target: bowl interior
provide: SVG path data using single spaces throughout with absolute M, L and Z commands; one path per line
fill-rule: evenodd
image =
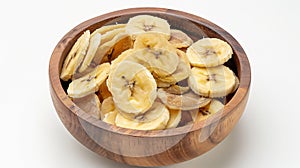
M 240 82 L 240 86 L 249 86 L 250 81 L 242 79 L 242 76 L 250 76 L 250 71 L 244 71 L 250 68 L 249 67 L 248 62 L 242 63 L 242 58 L 248 60 L 242 48 L 232 36 L 224 30 L 216 25 L 200 17 L 182 12 L 171 10 L 164 10 L 156 8 L 144 10 L 140 8 L 141 9 L 136 9 L 114 12 L 94 18 L 85 22 L 84 22 L 77 26 L 68 33 L 63 38 L 60 43 L 64 43 L 66 45 L 58 45 L 56 49 L 56 53 L 59 53 L 58 60 L 55 64 L 49 66 L 57 66 L 57 71 L 56 76 L 50 73 L 50 79 L 51 75 L 58 80 L 63 62 L 74 43 L 85 30 L 89 30 L 92 32 L 101 26 L 119 23 L 126 23 L 132 17 L 137 15 L 146 14 L 159 17 L 167 20 L 171 26 L 172 29 L 178 29 L 183 31 L 189 35 L 194 41 L 196 41 L 205 37 L 212 37 L 221 39 L 227 42 L 232 46 L 233 52 L 233 56 L 225 65 L 231 68 L 239 78 Z M 146 135 L 144 131 L 128 130 L 124 128 L 119 128 L 107 124 L 99 120 L 98 121 L 76 108 L 76 114 L 81 118 L 101 128 L 118 133 L 123 134 L 150 136 L 171 136 L 176 134 L 180 134 L 199 129 L 216 121 L 223 117 L 233 109 L 241 100 L 241 96 L 237 96 L 236 101 L 235 98 L 239 91 L 239 88 L 237 91 L 220 100 L 227 104 L 226 105 L 222 113 L 217 115 L 213 115 L 204 121 L 189 125 L 177 128 L 157 131 L 147 131 Z M 76 106 L 71 100 L 67 98 L 66 92 L 69 82 L 60 81 L 60 85 L 52 86 L 56 92 L 60 92 L 57 96 L 65 103 L 67 107 Z M 71 110 L 75 112 L 73 108 Z

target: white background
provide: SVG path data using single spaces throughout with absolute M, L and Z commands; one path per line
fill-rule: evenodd
M 246 1 L 236 0 L 208 0 L 204 1 L 186 0 L 115 0 L 95 1 L 85 0 L 78 1 L 70 0 L 59 0 L 39 1 L 35 0 L 17 1 L 11 0 L 6 2 L 0 1 L 0 44 L 1 48 L 0 57 L 0 105 L 1 109 L 0 124 L 0 167 L 25 168 L 101 168 L 124 167 L 129 168 L 129 166 L 119 164 L 98 156 L 81 145 L 69 134 L 60 121 L 53 107 L 49 94 L 48 65 L 51 54 L 56 44 L 62 37 L 66 33 L 76 25 L 88 19 L 105 13 L 124 8 L 146 6 L 165 7 L 185 11 L 205 18 L 217 24 L 232 34 L 243 46 L 251 62 L 252 74 L 251 92 L 246 110 L 239 123 L 230 135 L 219 145 L 208 153 L 190 161 L 169 167 L 174 168 L 184 167 L 189 168 L 263 168 L 267 167 L 278 168 L 286 167 L 293 168 L 299 168 L 300 144 L 300 138 L 299 134 L 300 122 L 299 97 L 300 93 L 299 84 L 300 80 L 299 51 L 300 28 L 299 9 L 300 4 L 298 0 L 250 0 Z

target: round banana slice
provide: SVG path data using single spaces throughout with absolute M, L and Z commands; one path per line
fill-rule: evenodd
M 213 97 L 222 97 L 227 95 L 233 91 L 236 81 L 236 79 L 234 73 L 227 67 L 223 65 L 220 65 L 220 66 L 208 68 L 202 68 L 194 67 L 192 68 L 190 77 L 188 79 L 188 83 L 191 89 L 196 93 L 202 96 L 215 98 Z
M 88 67 L 92 61 L 101 42 L 101 34 L 98 33 L 93 36 L 91 36 L 90 43 L 88 48 L 87 53 L 85 56 L 83 61 L 79 69 L 77 70 L 81 73 L 85 71 Z
M 120 54 L 116 59 L 111 62 L 111 68 L 109 76 L 111 76 L 112 72 L 116 71 L 115 70 L 119 65 L 123 60 L 124 62 L 126 58 L 127 61 L 131 61 L 134 62 L 134 60 L 132 59 L 127 58 L 135 51 L 133 49 L 129 49 L 125 51 Z M 106 82 L 106 84 L 108 88 L 108 89 L 111 93 L 112 88 L 111 90 L 111 78 L 108 78 Z
M 179 50 L 177 50 L 177 54 L 179 57 L 179 61 L 178 65 L 176 69 L 172 74 L 165 77 L 162 77 L 158 79 L 163 82 L 168 83 L 174 84 L 187 78 L 188 78 L 191 72 L 190 64 L 189 63 L 187 59 L 186 55 L 183 51 Z
M 198 109 L 197 109 L 190 111 L 191 113 L 192 118 L 194 122 L 196 122 L 207 119 L 210 116 L 218 112 L 222 112 L 224 108 L 224 106 L 220 101 L 216 100 L 213 99 L 209 104 L 202 108 Z
M 192 46 L 193 41 L 187 34 L 180 30 L 174 29 L 172 29 L 170 30 L 171 36 L 169 40 L 170 43 L 177 48 L 185 48 L 190 46 L 191 44 Z
M 110 25 L 102 26 L 102 27 L 97 29 L 94 31 L 93 32 L 91 35 L 92 37 L 96 34 L 98 33 L 102 35 L 106 33 L 115 29 L 121 28 L 125 28 L 126 24 L 113 24 L 115 25 Z
M 150 48 L 151 49 L 162 48 L 171 52 L 176 53 L 176 49 L 165 37 L 160 34 L 154 33 L 145 33 L 147 34 L 142 34 L 137 36 L 135 40 L 133 48 L 136 49 Z
M 97 95 L 93 93 L 94 94 L 91 94 L 81 98 L 74 98 L 73 101 L 78 107 L 84 111 L 89 114 L 93 117 L 97 119 L 100 119 L 101 114 L 100 116 L 101 111 L 100 108 L 101 104 L 99 99 Z
M 84 32 L 75 43 L 70 51 L 67 56 L 64 62 L 60 76 L 61 79 L 65 81 L 67 81 L 72 78 L 72 77 L 79 66 L 80 66 L 83 59 L 86 54 L 87 49 L 89 45 L 90 33 L 90 31 L 88 30 Z
M 145 33 L 157 33 L 161 34 L 167 39 L 171 38 L 170 37 L 170 27 L 169 23 L 165 20 L 160 18 L 148 15 L 140 15 L 130 18 L 126 26 L 126 30 L 130 35 L 131 33 L 132 38 L 135 39 L 137 35 Z
M 233 52 L 231 46 L 227 43 L 226 42 L 216 38 L 204 38 L 200 40 L 199 40 L 191 45 L 187 50 L 187 55 L 190 62 L 193 66 L 200 67 L 212 67 L 224 64 L 226 62 L 232 57 Z
M 138 114 L 143 113 L 150 109 L 156 98 L 156 88 L 157 86 L 155 81 L 149 70 L 140 64 L 134 62 L 128 61 L 123 61 L 118 64 L 116 68 L 110 73 L 108 80 L 108 87 L 112 94 L 114 102 L 118 109 L 124 112 L 129 113 Z
M 170 117 L 168 122 L 166 128 L 176 128 L 179 124 L 181 120 L 181 114 L 182 114 L 181 110 L 179 110 L 169 109 Z
M 160 88 L 157 92 L 157 95 L 160 99 L 167 107 L 171 109 L 190 110 L 199 108 L 204 106 L 208 104 L 211 100 L 212 99 L 202 97 L 193 93 L 194 92 L 189 92 L 182 95 L 178 95 L 169 93 L 164 90 L 165 89 Z
M 140 130 L 156 130 L 165 129 L 170 117 L 170 114 L 168 109 L 164 106 L 161 107 L 164 107 L 159 109 L 162 110 L 161 115 L 157 118 L 156 119 L 149 122 L 139 122 L 135 120 L 131 120 L 124 117 L 122 114 L 118 113 L 115 120 L 115 124 L 120 127 L 131 129 Z
M 86 96 L 90 94 L 98 91 L 100 86 L 105 80 L 107 77 L 109 73 L 110 68 L 110 64 L 109 63 L 105 63 L 100 65 L 99 65 L 91 72 L 82 77 L 72 81 L 69 85 L 68 89 L 67 90 L 68 95 L 73 98 L 78 98 Z
M 113 100 L 113 98 L 111 97 L 107 97 L 109 98 L 104 99 L 101 106 L 101 110 L 100 114 L 102 121 L 104 118 L 104 117 L 106 114 L 111 112 L 115 110 L 115 106 Z
M 154 102 L 151 108 L 144 113 L 138 114 L 137 115 L 130 113 L 128 113 L 120 111 L 119 112 L 123 117 L 128 119 L 131 120 L 138 122 L 150 122 L 160 117 L 164 111 L 165 106 L 162 103 L 158 102 Z
M 157 76 L 162 77 L 164 77 L 173 73 L 176 69 L 178 65 L 179 61 L 177 54 L 161 48 L 154 48 L 150 49 L 146 48 L 145 49 L 141 49 L 135 50 L 135 51 L 132 56 L 134 57 L 135 62 L 136 62 L 140 63 L 146 67 Z

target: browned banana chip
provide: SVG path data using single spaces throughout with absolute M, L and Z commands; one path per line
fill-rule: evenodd
M 92 65 L 92 67 L 100 63 L 107 53 L 119 42 L 124 39 L 129 37 L 129 35 L 128 34 L 124 32 L 124 33 L 117 34 L 111 41 L 107 41 L 106 43 L 101 44 L 99 48 L 98 48 L 95 56 L 92 62 L 92 64 L 96 64 L 94 65 Z
M 130 36 L 128 36 L 124 38 L 117 42 L 107 53 L 103 58 L 101 62 L 101 63 L 106 62 L 110 62 L 114 60 L 116 58 L 123 52 L 133 47 L 133 42 Z
M 157 95 L 165 105 L 171 109 L 175 109 L 188 110 L 197 109 L 206 105 L 211 101 L 211 99 L 202 97 L 190 91 L 190 92 L 180 95 L 173 94 L 169 93 L 163 89 L 161 88 L 157 90 Z
M 106 79 L 100 86 L 98 93 L 98 96 L 101 101 L 102 101 L 107 98 L 112 96 L 112 95 L 108 89 L 106 82 Z

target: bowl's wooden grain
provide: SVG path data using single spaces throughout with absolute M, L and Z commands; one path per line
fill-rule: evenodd
M 211 22 L 197 16 L 182 12 L 168 9 L 156 8 L 136 8 L 132 9 L 127 9 L 102 15 L 82 23 L 74 28 L 63 37 L 54 50 L 49 65 L 50 91 L 55 108 L 62 122 L 72 135 L 85 146 L 100 155 L 113 160 L 127 164 L 141 166 L 155 166 L 168 165 L 189 160 L 202 154 L 213 148 L 225 138 L 236 124 L 244 111 L 247 102 L 251 78 L 250 66 L 246 55 L 243 49 L 235 39 L 231 35 L 221 28 Z M 116 22 L 127 22 L 127 18 L 140 14 L 149 14 L 158 16 L 167 19 L 174 28 L 183 29 L 191 35 L 194 40 L 204 37 L 216 37 L 226 41 L 232 46 L 234 52 L 233 59 L 228 64 L 237 74 L 240 80 L 240 85 L 237 91 L 226 105 L 223 112 L 213 116 L 204 121 L 193 125 L 189 125 L 178 128 L 158 131 L 143 131 L 131 130 L 112 126 L 91 117 L 76 106 L 66 94 L 59 78 L 59 76 L 63 61 L 71 47 L 82 32 L 88 29 L 92 31 L 100 27 L 105 24 Z

